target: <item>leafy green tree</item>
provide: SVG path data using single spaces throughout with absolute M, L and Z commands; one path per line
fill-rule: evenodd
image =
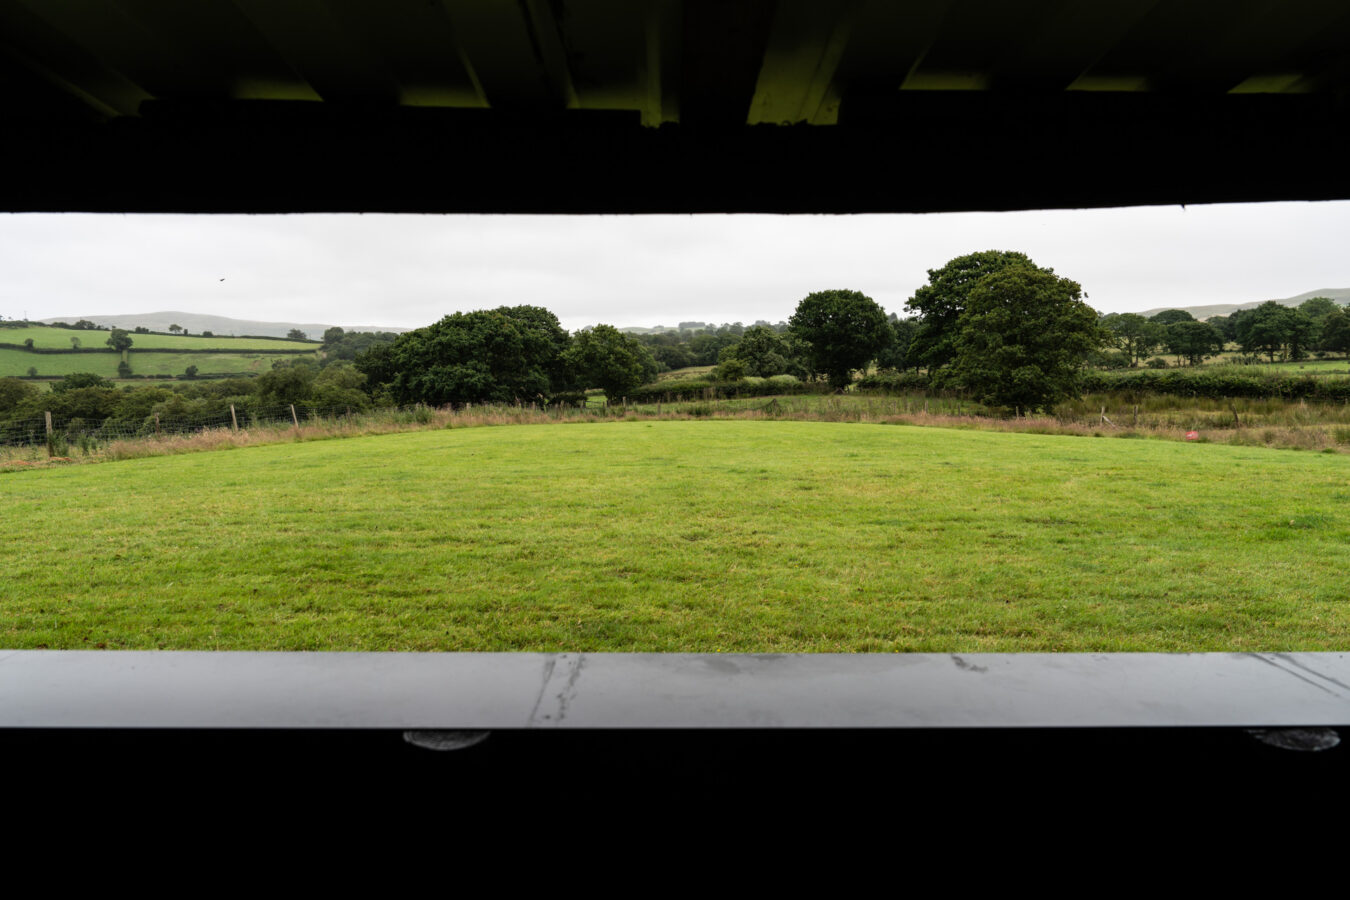
M 718 357 L 722 367 L 731 361 L 739 361 L 743 366 L 743 375 L 766 377 L 781 374 L 806 375 L 805 369 L 795 355 L 796 348 L 784 337 L 768 326 L 756 325 L 745 330 L 739 343 L 723 349 Z
M 1150 317 L 1148 321 L 1165 326 L 1182 322 L 1191 321 L 1195 321 L 1194 316 L 1190 313 L 1184 310 L 1176 309 L 1164 310 Z
M 809 346 L 808 354 L 814 369 L 825 374 L 835 390 L 842 390 L 851 383 L 853 371 L 866 367 L 893 339 L 893 332 L 885 313 L 870 297 L 853 290 L 829 290 L 809 294 L 798 305 L 789 322 L 791 333 Z
M 355 411 L 366 409 L 370 403 L 370 398 L 364 390 L 366 378 L 350 361 L 340 361 L 330 365 L 323 367 L 313 382 L 312 401 L 315 405 L 323 407 L 345 407 Z
M 171 324 L 168 329 L 172 333 L 176 334 L 184 330 L 181 325 L 175 324 Z
M 960 318 L 967 305 L 970 292 L 982 278 L 1012 265 L 1034 265 L 1026 255 L 1018 251 L 990 251 L 972 253 L 952 259 L 941 268 L 928 271 L 929 283 L 917 290 L 907 303 L 907 308 L 917 314 L 918 326 L 913 336 L 908 355 L 912 365 L 926 366 L 932 371 L 949 363 L 957 354 L 956 341 Z
M 370 391 L 386 385 L 395 402 L 432 404 L 530 401 L 569 389 L 571 383 L 562 352 L 568 348 L 568 336 L 552 313 L 540 307 L 521 306 L 452 314 L 431 325 L 399 335 L 386 349 L 374 348 L 357 358 L 357 368 L 368 376 Z
M 133 340 L 128 331 L 118 328 L 114 328 L 105 343 L 115 351 L 125 353 L 133 344 Z
M 1320 324 L 1301 309 L 1292 309 L 1289 323 L 1288 358 L 1295 360 L 1304 359 L 1309 355 L 1308 350 L 1317 344 L 1321 332 Z
M 1327 316 L 1323 321 L 1319 347 L 1324 350 L 1350 354 L 1350 313 L 1342 309 Z
M 719 381 L 737 382 L 747 378 L 747 368 L 744 362 L 733 355 L 724 359 L 713 371 L 713 376 Z
M 70 336 L 70 342 L 73 349 L 80 349 L 81 345 L 80 337 L 76 336 Z
M 727 332 L 715 333 L 709 333 L 705 331 L 694 335 L 690 338 L 688 346 L 694 360 L 689 365 L 715 365 L 719 360 L 721 351 L 727 347 L 735 345 L 738 341 L 738 337 Z
M 295 360 L 277 360 L 270 371 L 264 373 L 256 378 L 256 395 L 259 403 L 271 405 L 298 404 L 310 400 L 318 367 L 308 359 Z
M 194 365 L 188 365 L 185 370 L 183 377 L 187 379 L 195 379 L 198 373 L 198 367 Z
M 34 347 L 35 342 L 33 338 L 26 338 L 23 342 L 23 344 L 26 348 L 31 349 Z
M 1207 323 L 1191 320 L 1175 322 L 1165 327 L 1165 341 L 1169 352 L 1187 360 L 1192 366 L 1200 364 L 1205 358 L 1222 352 L 1224 343 L 1222 334 L 1215 328 Z
M 1115 336 L 1115 345 L 1127 355 L 1130 366 L 1135 366 L 1143 359 L 1149 356 L 1158 345 L 1162 343 L 1165 337 L 1165 326 L 1147 319 L 1141 315 L 1132 313 L 1106 315 L 1100 323 Z
M 611 402 L 616 402 L 641 385 L 655 380 L 658 365 L 642 342 L 610 325 L 600 324 L 573 334 L 571 345 L 563 355 L 567 364 L 574 373 L 580 386 L 601 388 Z
M 130 377 L 132 373 L 132 367 L 127 361 L 123 360 L 118 363 L 117 371 L 119 377 L 124 378 Z
M 1233 316 L 1211 316 L 1204 321 L 1216 328 L 1222 336 L 1225 342 L 1236 342 L 1236 322 Z
M 891 343 L 877 355 L 876 362 L 879 368 L 893 370 L 899 372 L 911 368 L 918 369 L 918 362 L 911 348 L 920 325 L 916 318 L 900 318 L 892 313 L 889 318 L 893 334 Z
M 73 373 L 52 384 L 51 389 L 53 393 L 61 393 L 65 391 L 92 387 L 111 390 L 115 386 L 99 375 L 91 373 Z
M 1098 324 L 1098 314 L 1082 301 L 1080 284 L 1029 263 L 1009 265 L 980 278 L 968 292 L 955 341 L 956 355 L 951 364 L 950 376 L 973 393 L 982 403 L 1025 410 L 1045 409 L 1062 399 L 1078 394 L 1085 358 L 1110 340 L 1109 334 Z
M 76 322 L 72 327 L 79 330 L 96 330 L 98 326 L 93 321 L 82 319 Z
M 676 343 L 667 343 L 649 344 L 649 351 L 663 371 L 674 369 L 680 369 L 696 365 L 696 359 L 687 342 L 678 342 Z
M 35 377 L 38 375 L 38 371 L 36 367 L 32 365 L 27 371 L 28 377 Z
M 322 337 L 322 341 L 325 346 L 333 344 L 339 341 L 344 337 L 345 333 L 344 329 L 338 326 L 334 326 L 325 330 Z
M 329 365 L 338 361 L 354 361 L 361 354 L 380 344 L 392 344 L 398 337 L 398 333 L 388 332 L 348 332 L 333 341 L 325 344 L 323 348 L 324 356 L 323 365 Z
M 1294 329 L 1294 310 L 1272 300 L 1263 303 L 1251 310 L 1244 311 L 1237 324 L 1237 339 L 1244 353 L 1265 353 L 1273 363 L 1278 355 L 1285 354 Z
M 1304 301 L 1297 307 L 1298 311 L 1302 312 L 1315 322 L 1319 331 L 1326 317 L 1332 313 L 1341 309 L 1340 305 L 1330 298 L 1322 297 L 1313 297 Z
M 287 339 L 298 341 L 303 341 L 308 339 L 306 333 L 298 329 L 290 329 L 287 334 Z
M 25 401 L 35 398 L 41 393 L 37 388 L 14 377 L 0 378 L 0 414 L 8 413 Z

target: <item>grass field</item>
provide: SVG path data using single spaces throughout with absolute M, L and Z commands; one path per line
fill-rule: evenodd
M 133 353 L 135 348 L 216 349 L 232 352 L 251 350 L 273 351 L 288 350 L 315 350 L 317 345 L 310 342 L 241 338 L 226 336 L 203 337 L 198 335 L 133 334 Z M 0 328 L 0 343 L 23 344 L 26 339 L 33 339 L 35 348 L 71 349 L 71 337 L 77 337 L 85 348 L 104 347 L 110 332 L 99 330 L 82 330 L 55 328 L 47 326 L 26 326 L 14 328 Z
M 1236 365 L 1239 372 L 1288 375 L 1293 374 L 1323 375 L 1334 374 L 1344 375 L 1350 373 L 1350 360 L 1343 356 L 1324 359 L 1307 358 L 1302 360 L 1270 363 L 1265 361 L 1265 356 L 1259 357 L 1264 361 L 1245 365 L 1239 364 L 1244 354 L 1230 351 L 1210 359 L 1202 364 L 1202 368 L 1226 367 Z M 1164 354 L 1163 358 L 1175 363 L 1175 358 Z
M 189 365 L 197 365 L 199 374 L 260 373 L 270 370 L 274 359 L 292 360 L 298 357 L 294 354 L 267 354 L 255 352 L 233 353 L 137 353 L 134 347 L 129 353 L 129 362 L 135 375 L 182 375 Z M 14 349 L 0 348 L 0 377 L 26 375 L 30 367 L 36 368 L 39 376 L 60 376 L 86 372 L 115 380 L 121 356 L 112 352 L 98 353 L 36 354 Z
M 1341 650 L 1349 649 L 1350 461 L 1340 454 L 1288 453 L 1257 448 L 817 422 L 635 420 L 605 424 L 470 428 L 261 447 L 0 474 L 0 524 L 12 535 L 0 595 L 0 646 L 70 648 L 736 651 Z

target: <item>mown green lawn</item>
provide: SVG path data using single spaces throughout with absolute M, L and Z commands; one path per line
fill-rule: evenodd
M 147 334 L 132 333 L 133 348 L 151 348 L 214 349 L 230 352 L 249 350 L 273 351 L 290 350 L 316 350 L 318 345 L 308 342 L 218 336 Z M 25 326 L 13 328 L 0 328 L 0 343 L 21 344 L 31 337 L 36 348 L 71 349 L 71 337 L 79 338 L 82 348 L 105 347 L 110 331 L 65 329 L 46 326 Z
M 484 427 L 264 447 L 0 474 L 0 526 L 10 538 L 0 584 L 0 646 L 290 650 L 881 651 L 1345 650 L 1350 647 L 1350 460 L 1343 456 L 1237 447 L 813 422 L 639 421 L 597 424 Z

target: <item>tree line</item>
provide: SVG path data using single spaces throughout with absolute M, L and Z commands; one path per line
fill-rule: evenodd
M 1238 310 L 1228 316 L 1213 316 L 1202 322 L 1183 310 L 1165 310 L 1147 318 L 1134 313 L 1112 314 L 1103 317 L 1102 323 L 1112 334 L 1118 356 L 1100 360 L 1106 367 L 1134 367 L 1157 351 L 1165 351 L 1194 366 L 1223 352 L 1227 344 L 1236 343 L 1243 353 L 1251 356 L 1266 355 L 1269 361 L 1305 359 L 1311 351 L 1350 353 L 1350 316 L 1345 309 L 1326 297 L 1313 297 L 1293 308 L 1269 300 L 1252 309 Z M 1165 361 L 1154 359 L 1151 364 Z
M 368 408 L 372 406 L 582 402 L 585 390 L 598 389 L 613 399 L 634 395 L 674 363 L 716 364 L 712 378 L 724 382 L 781 376 L 844 391 L 868 368 L 922 374 L 925 385 L 958 391 L 988 406 L 1025 411 L 1044 409 L 1082 392 L 1087 368 L 1107 350 L 1134 366 L 1160 346 L 1195 364 L 1222 349 L 1229 333 L 1249 350 L 1293 358 L 1313 347 L 1341 348 L 1350 328 L 1345 311 L 1323 298 L 1292 310 L 1272 303 L 1202 323 L 1175 309 L 1147 319 L 1134 313 L 1101 316 L 1085 302 L 1081 285 L 1019 252 L 990 250 L 960 256 L 933 270 L 906 303 L 906 316 L 888 315 L 873 299 L 856 290 L 836 289 L 807 293 L 786 322 L 750 326 L 683 323 L 678 331 L 633 336 L 604 323 L 569 334 L 549 309 L 527 305 L 453 313 L 430 325 L 400 334 L 348 333 L 332 327 L 323 334 L 321 360 L 283 360 L 257 379 L 227 379 L 216 385 L 115 389 L 110 384 L 65 380 L 46 402 L 8 385 L 0 393 L 0 415 L 32 411 L 39 402 L 59 405 L 68 415 L 128 417 L 185 413 L 227 404 L 289 403 Z M 129 339 L 114 332 L 107 343 Z

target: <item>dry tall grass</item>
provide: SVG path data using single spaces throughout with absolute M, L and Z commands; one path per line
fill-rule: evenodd
M 710 400 L 605 409 L 535 408 L 528 406 L 479 406 L 456 410 L 423 408 L 407 411 L 387 411 L 308 421 L 298 426 L 271 424 L 237 429 L 215 428 L 193 433 L 117 440 L 50 458 L 44 446 L 0 448 L 0 471 L 230 449 L 260 445 L 443 429 L 509 425 L 703 419 L 747 419 L 874 423 L 1081 436 L 1187 440 L 1187 432 L 1196 431 L 1199 442 L 1330 452 L 1350 452 L 1350 411 L 1274 401 L 1224 409 L 1162 405 L 1152 409 L 1107 409 L 1104 421 L 1100 405 L 1090 415 L 1085 401 L 1077 401 L 1082 409 L 1057 409 L 1057 414 L 1003 418 L 982 414 L 971 403 L 920 397 L 872 397 L 847 395 L 831 397 L 811 396 L 714 401 Z

